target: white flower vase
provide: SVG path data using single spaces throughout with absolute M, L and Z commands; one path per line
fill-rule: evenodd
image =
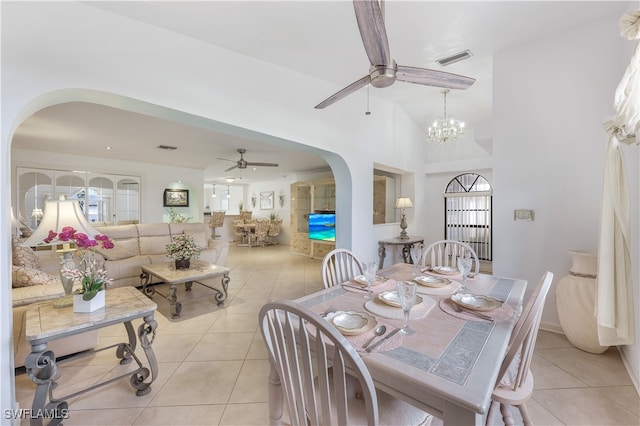
M 597 325 L 595 315 L 596 279 L 597 269 L 597 256 L 591 253 L 579 251 L 568 251 L 572 259 L 572 265 L 568 276 L 562 278 L 558 283 L 556 290 L 556 301 L 560 323 L 565 334 L 569 341 L 576 347 L 587 352 L 598 354 L 605 352 L 608 348 L 599 344 L 597 333 Z
M 73 294 L 73 311 L 77 313 L 86 313 L 93 312 L 105 306 L 105 295 L 106 291 L 103 290 L 98 292 L 91 300 L 85 301 L 82 294 Z

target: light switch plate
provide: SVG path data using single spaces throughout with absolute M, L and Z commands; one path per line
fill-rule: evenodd
M 517 209 L 519 210 L 514 210 L 514 221 L 534 221 L 535 217 L 535 213 L 533 209 Z

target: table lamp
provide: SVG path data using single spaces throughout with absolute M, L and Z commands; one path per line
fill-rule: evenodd
M 44 246 L 51 246 L 62 245 L 61 249 L 56 250 L 57 253 L 61 253 L 60 276 L 65 293 L 65 297 L 55 302 L 55 307 L 61 307 L 73 305 L 72 293 L 74 280 L 70 278 L 65 277 L 62 272 L 63 269 L 75 269 L 76 267 L 73 257 L 73 253 L 78 249 L 71 247 L 72 241 L 63 243 L 59 241 L 53 241 L 49 243 L 43 242 L 49 235 L 49 230 L 59 234 L 64 227 L 71 226 L 79 233 L 83 233 L 89 236 L 93 236 L 99 233 L 89 224 L 85 217 L 78 200 L 51 200 L 45 202 L 45 207 L 42 219 L 38 227 L 31 236 L 22 245 L 27 247 Z
M 402 197 L 397 199 L 395 207 L 396 209 L 401 208 L 401 220 L 400 225 L 401 231 L 399 239 L 410 239 L 406 231 L 407 226 L 405 210 L 407 208 L 413 208 L 413 204 L 409 198 Z

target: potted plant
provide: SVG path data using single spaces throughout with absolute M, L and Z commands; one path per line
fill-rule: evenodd
M 274 221 L 278 219 L 277 213 L 274 211 L 272 211 L 269 216 L 271 221 Z
M 167 257 L 175 260 L 175 266 L 177 270 L 190 268 L 190 260 L 199 258 L 201 251 L 200 247 L 198 247 L 192 235 L 184 234 L 179 234 L 172 237 L 172 242 L 166 245 Z
M 70 269 L 65 267 L 61 269 L 61 273 L 64 277 L 73 281 L 80 281 L 81 286 L 74 291 L 74 312 L 91 312 L 104 306 L 105 302 L 105 297 L 104 292 L 106 285 L 110 280 L 107 276 L 107 272 L 101 266 L 95 256 L 93 248 L 99 246 L 104 249 L 110 249 L 114 247 L 114 243 L 105 235 L 98 234 L 92 239 L 86 234 L 77 232 L 73 227 L 64 227 L 61 232 L 57 234 L 50 229 L 48 237 L 43 240 L 46 244 L 56 241 L 62 243 L 75 243 L 80 251 L 81 262 L 79 268 Z

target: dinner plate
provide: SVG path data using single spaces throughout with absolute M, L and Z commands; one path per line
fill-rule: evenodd
M 373 286 L 384 283 L 387 280 L 383 277 L 379 276 L 375 276 L 371 284 Z M 366 286 L 367 285 L 367 281 L 364 275 L 358 275 L 353 278 L 353 279 L 359 283 Z
M 502 302 L 493 298 L 487 296 L 481 295 L 477 295 L 466 293 L 456 293 L 451 296 L 451 300 L 455 303 L 462 307 L 473 310 L 482 311 L 488 311 L 496 309 L 502 306 Z
M 390 291 L 385 291 L 378 294 L 378 299 L 388 305 L 395 307 L 402 307 L 402 305 L 396 291 L 394 290 L 388 290 Z M 421 295 L 416 295 L 416 300 L 415 298 L 414 306 L 419 304 L 423 302 Z
M 430 287 L 443 287 L 450 284 L 451 282 L 449 279 L 432 276 L 417 276 L 414 280 L 419 284 L 423 286 Z
M 375 327 L 377 322 L 375 318 L 367 313 L 363 312 L 347 311 L 337 311 L 325 317 L 344 335 L 355 335 L 367 332 Z
M 454 267 L 444 266 L 436 266 L 429 269 L 432 271 L 440 274 L 447 275 L 452 275 L 459 274 L 459 270 L 458 269 Z

